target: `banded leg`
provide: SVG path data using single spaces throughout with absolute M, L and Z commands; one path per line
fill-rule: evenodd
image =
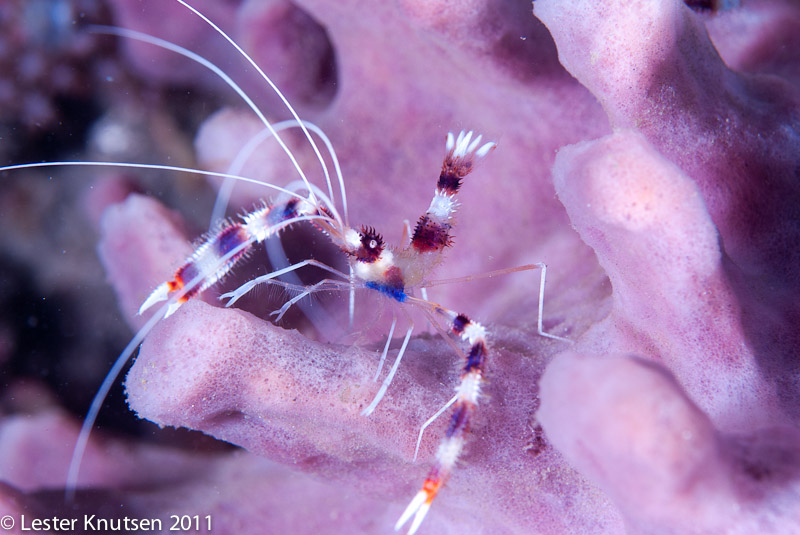
M 462 131 L 456 139 L 452 133 L 448 133 L 446 147 L 447 151 L 434 195 L 427 212 L 418 220 L 412 236 L 410 246 L 418 254 L 440 253 L 453 242 L 450 233 L 454 223 L 453 215 L 458 205 L 456 195 L 461 185 L 461 181 L 472 171 L 475 161 L 484 157 L 497 145 L 493 142 L 489 142 L 479 147 L 482 135 L 472 139 L 473 131 L 466 133 Z
M 240 222 L 228 223 L 224 225 L 215 233 L 207 235 L 184 265 L 176 271 L 173 279 L 163 283 L 155 289 L 140 307 L 139 314 L 143 313 L 157 303 L 169 299 L 186 287 L 184 292 L 170 304 L 165 317 L 170 316 L 186 301 L 212 286 L 227 274 L 239 262 L 246 257 L 254 244 L 262 242 L 295 222 L 305 221 L 326 220 L 331 218 L 321 214 L 312 204 L 303 199 L 293 198 L 275 205 L 266 205 L 242 217 Z M 193 281 L 200 281 L 195 284 L 189 284 Z
M 408 534 L 413 535 L 418 529 L 438 492 L 448 479 L 463 449 L 472 416 L 477 406 L 488 353 L 485 328 L 464 315 L 433 305 L 435 311 L 448 318 L 453 333 L 469 344 L 470 348 L 462 368 L 461 379 L 454 398 L 450 424 L 437 451 L 434 465 L 430 470 L 422 488 L 413 499 L 395 525 L 396 532 L 414 516 Z

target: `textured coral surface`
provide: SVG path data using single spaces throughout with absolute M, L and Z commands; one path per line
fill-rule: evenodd
M 693 10 L 678 0 L 594 1 L 525 1 L 215 1 L 196 2 L 254 56 L 306 118 L 322 126 L 335 144 L 347 182 L 351 222 L 376 226 L 391 243 L 427 208 L 441 162 L 446 131 L 474 128 L 499 145 L 464 183 L 454 246 L 434 277 L 461 277 L 543 260 L 549 267 L 544 329 L 576 341 L 572 345 L 536 335 L 538 274 L 530 272 L 436 286 L 429 298 L 484 322 L 490 332 L 489 378 L 463 459 L 431 510 L 421 533 L 654 534 L 800 534 L 799 334 L 800 140 L 800 4 L 775 0 L 716 4 L 717 11 Z M 131 438 L 94 437 L 87 452 L 75 509 L 64 506 L 60 493 L 78 422 L 57 406 L 65 394 L 46 375 L 78 382 L 77 361 L 96 379 L 120 345 L 120 338 L 95 333 L 123 331 L 89 250 L 95 243 L 125 320 L 134 329 L 144 321 L 134 313 L 148 293 L 182 263 L 210 213 L 210 195 L 199 178 L 106 176 L 90 186 L 73 176 L 75 194 L 58 195 L 46 174 L 3 174 L 9 188 L 0 197 L 10 268 L 2 286 L 4 306 L 26 315 L 23 324 L 4 311 L 0 328 L 0 370 L 9 378 L 0 409 L 0 513 L 49 515 L 81 512 L 167 519 L 170 514 L 213 515 L 214 533 L 387 533 L 422 481 L 448 420 L 443 416 L 426 431 L 417 463 L 412 459 L 419 426 L 453 395 L 458 354 L 433 330 L 418 325 L 394 382 L 373 416 L 359 415 L 377 390 L 374 375 L 391 306 L 376 299 L 359 302 L 359 313 L 379 325 L 367 333 L 346 334 L 346 302 L 333 300 L 288 317 L 282 328 L 263 319 L 282 296 L 265 290 L 243 301 L 245 310 L 220 308 L 213 293 L 189 303 L 149 334 L 125 382 L 131 409 L 159 426 L 191 428 L 246 449 L 228 451 L 192 435 L 173 435 L 171 447 Z M 125 65 L 139 82 L 96 123 L 82 156 L 185 164 L 223 171 L 261 126 L 228 87 L 186 58 L 138 42 L 121 46 Z M 278 100 L 211 31 L 177 3 L 112 1 L 116 25 L 157 34 L 205 55 L 232 73 L 276 121 L 289 116 Z M 268 142 L 241 173 L 283 185 L 296 178 L 288 159 Z M 52 324 L 53 311 L 31 300 L 65 303 L 57 341 L 68 364 L 53 365 L 39 356 L 48 346 L 24 333 Z M 317 233 L 296 229 L 285 238 L 288 254 L 338 260 Z M 313 153 L 302 138 L 289 133 L 286 141 L 316 182 L 320 179 Z M 248 209 L 266 192 L 260 187 L 236 187 L 233 208 Z M 267 269 L 259 256 L 228 286 Z M 175 111 L 163 105 L 186 92 L 200 94 Z M 31 205 L 59 215 L 63 222 L 19 208 Z M 19 299 L 18 279 L 33 288 L 30 299 Z M 129 193 L 142 190 L 163 198 L 174 211 L 149 196 Z

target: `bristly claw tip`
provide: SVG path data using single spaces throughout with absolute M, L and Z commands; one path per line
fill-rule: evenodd
M 157 303 L 167 300 L 170 289 L 169 284 L 165 282 L 159 285 L 147 298 L 142 304 L 138 310 L 138 314 L 141 315 Z
M 428 510 L 430 509 L 431 497 L 425 490 L 420 490 L 411 501 L 395 525 L 393 530 L 399 531 L 408 520 L 414 515 L 414 519 L 408 531 L 408 535 L 414 535 L 418 529 L 427 514 Z

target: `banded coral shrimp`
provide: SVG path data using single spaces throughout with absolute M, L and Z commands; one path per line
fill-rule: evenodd
M 432 160 L 433 164 L 424 166 L 427 168 L 424 172 L 417 172 L 411 173 L 415 178 L 416 176 L 425 177 L 420 180 L 425 183 L 421 188 L 422 193 L 418 195 L 424 199 L 420 202 L 414 204 L 419 208 L 414 208 L 408 215 L 409 218 L 415 219 L 430 201 L 430 194 L 435 178 L 436 171 L 440 164 L 435 162 L 441 159 L 441 155 L 443 143 L 439 142 L 434 144 L 431 142 L 432 149 L 426 146 L 422 152 L 432 153 L 436 155 Z M 437 407 L 447 399 L 446 397 L 440 401 L 431 401 L 424 410 L 427 414 L 424 416 L 426 417 Z M 418 419 L 414 425 L 414 431 L 410 434 L 411 438 L 410 439 L 413 447 L 413 442 L 416 438 L 416 430 L 424 419 L 425 418 Z M 462 295 L 460 299 L 467 301 L 473 301 L 477 298 L 473 296 L 466 296 Z M 465 238 L 457 238 L 460 243 L 465 243 L 469 234 L 468 232 L 465 232 Z M 367 221 L 379 221 L 379 218 L 358 218 Z M 429 438 L 435 436 L 436 432 L 437 431 L 433 430 L 428 433 Z M 520 422 L 520 427 L 524 427 L 527 426 L 528 422 Z M 396 188 L 396 190 L 400 190 L 400 186 L 394 186 L 388 189 Z M 417 484 L 409 481 L 409 487 Z M 533 286 L 536 287 L 536 278 L 533 281 Z M 437 296 L 437 300 L 443 301 L 445 300 Z M 370 361 L 370 366 L 374 365 L 375 361 Z M 384 401 L 382 406 L 386 406 L 388 402 Z M 444 387 L 444 391 L 447 392 L 449 387 Z M 447 380 L 442 380 L 442 382 L 446 384 L 449 379 Z M 394 184 L 396 182 L 388 181 L 387 183 Z M 394 522 L 393 520 L 387 524 L 390 525 Z M 175 259 L 175 261 L 180 262 L 180 259 Z M 408 498 L 402 497 L 397 500 Z M 385 158 L 382 155 L 382 158 L 385 162 Z M 405 360 L 408 361 L 408 355 Z M 429 451 L 432 447 L 428 447 Z M 471 271 L 467 270 L 468 274 Z M 449 351 L 445 349 L 444 352 Z M 393 403 L 395 401 L 389 400 Z

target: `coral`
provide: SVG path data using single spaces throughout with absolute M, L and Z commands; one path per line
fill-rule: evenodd
M 433 506 L 421 532 L 562 534 L 800 533 L 797 514 L 800 468 L 797 391 L 798 305 L 798 139 L 797 46 L 799 7 L 787 1 L 761 0 L 706 13 L 674 1 L 609 2 L 536 0 L 532 17 L 529 3 L 483 0 L 455 3 L 408 0 L 369 3 L 307 1 L 208 3 L 213 18 L 249 46 L 272 67 L 294 66 L 282 84 L 301 112 L 329 133 L 343 162 L 353 222 L 374 225 L 390 242 L 399 242 L 404 218 L 412 221 L 427 208 L 441 161 L 446 131 L 469 127 L 499 141 L 497 150 L 465 181 L 454 247 L 436 275 L 445 279 L 542 260 L 550 266 L 545 328 L 577 341 L 572 346 L 536 336 L 536 276 L 528 273 L 436 287 L 430 298 L 480 319 L 491 331 L 490 380 L 462 463 Z M 386 533 L 420 483 L 447 421 L 443 417 L 427 430 L 417 464 L 411 460 L 419 425 L 451 396 L 457 357 L 448 344 L 432 334 L 415 335 L 387 397 L 369 419 L 358 415 L 377 388 L 371 381 L 381 344 L 330 342 L 302 322 L 298 331 L 281 329 L 244 310 L 219 308 L 213 294 L 187 304 L 150 334 L 125 382 L 132 409 L 159 425 L 194 428 L 253 452 L 177 453 L 130 445 L 120 475 L 102 472 L 117 450 L 95 437 L 83 478 L 143 516 L 173 512 L 219 515 L 214 532 L 277 532 Z M 102 216 L 100 253 L 128 321 L 138 326 L 137 304 L 183 260 L 191 236 L 178 216 L 147 197 L 130 196 Z M 26 427 L 9 415 L 0 429 L 1 502 L 14 511 L 42 508 L 42 487 L 61 485 L 63 476 L 42 479 L 31 468 L 36 457 L 63 458 L 70 445 L 44 443 L 39 450 L 19 446 L 34 437 L 74 437 L 74 426 L 46 413 Z M 135 8 L 115 1 L 117 24 L 157 33 L 168 18 L 186 20 L 174 38 L 237 71 L 224 43 L 177 6 Z M 210 116 L 194 140 L 199 163 L 222 171 L 259 126 L 246 112 L 229 107 Z M 131 44 L 127 61 L 163 84 L 190 83 L 162 52 Z M 268 144 L 243 173 L 284 184 L 295 177 L 287 160 Z M 287 136 L 303 167 L 313 168 L 312 154 L 300 137 Z M 263 191 L 237 186 L 235 208 L 248 208 Z M 201 86 L 231 93 L 200 70 L 191 70 Z M 294 253 L 319 250 L 319 236 L 294 234 L 309 241 Z M 264 98 L 271 118 L 288 117 L 272 97 Z M 175 471 L 159 474 L 167 456 Z

